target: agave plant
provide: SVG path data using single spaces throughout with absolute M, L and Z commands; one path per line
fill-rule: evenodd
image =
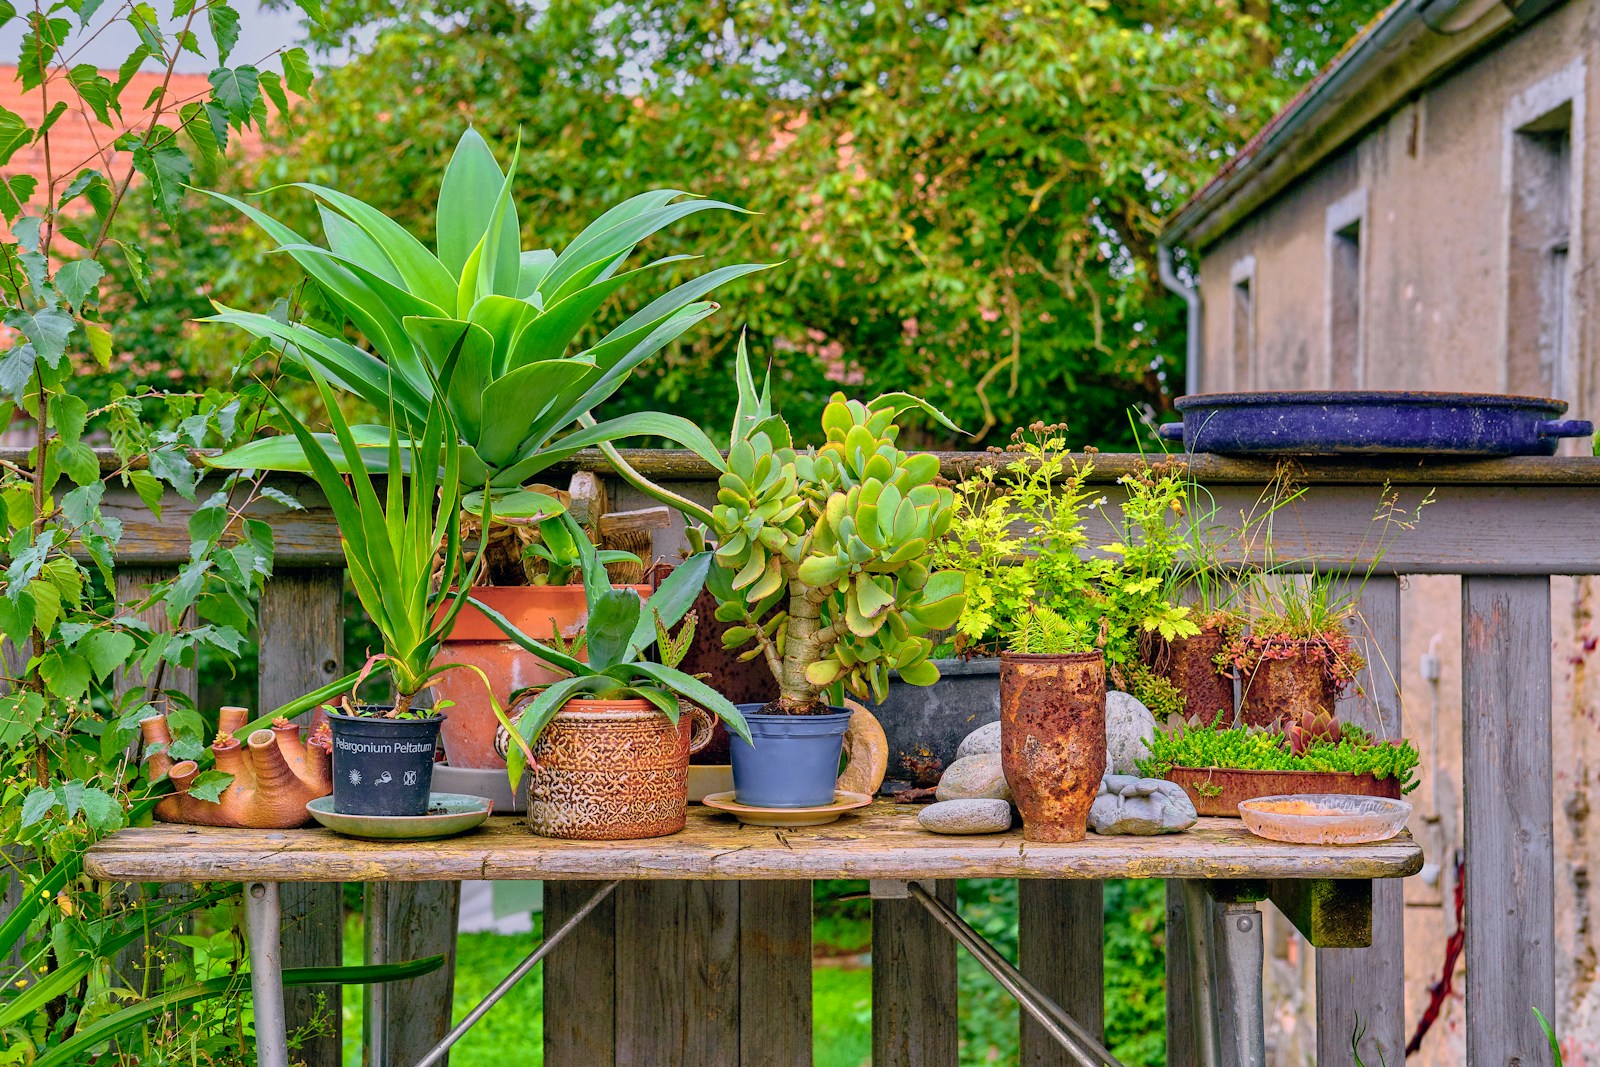
M 213 192 L 254 222 L 299 264 L 364 337 L 371 351 L 301 323 L 285 323 L 268 315 L 222 307 L 209 321 L 228 323 L 283 346 L 284 352 L 393 417 L 408 432 L 421 433 L 433 395 L 433 383 L 451 352 L 461 352 L 444 400 L 461 440 L 461 477 L 474 511 L 485 488 L 502 497 L 493 509 L 503 517 L 557 514 L 561 505 L 547 494 L 518 491 L 531 478 L 583 448 L 603 448 L 624 477 L 657 498 L 708 519 L 703 509 L 645 480 L 616 456 L 615 441 L 642 436 L 664 437 L 720 465 L 716 449 L 696 425 L 676 415 L 640 411 L 598 423 L 590 413 L 618 389 L 635 367 L 715 311 L 718 305 L 702 298 L 716 286 L 772 265 L 745 263 L 713 269 L 656 296 L 584 350 L 568 354 L 580 332 L 617 292 L 695 256 L 668 256 L 627 271 L 621 268 L 645 239 L 698 211 L 744 209 L 667 188 L 638 195 L 606 211 L 562 250 L 524 250 L 511 186 L 517 160 L 503 173 L 485 139 L 469 127 L 447 165 L 438 199 L 436 244 L 432 251 L 397 222 L 352 196 L 320 185 L 295 183 L 317 199 L 327 247 L 314 243 L 258 208 Z M 303 444 L 292 436 L 257 440 L 216 459 L 217 466 L 307 471 Z M 356 426 L 353 432 L 371 466 L 382 468 L 386 429 Z M 322 438 L 324 449 L 338 459 L 332 440 Z

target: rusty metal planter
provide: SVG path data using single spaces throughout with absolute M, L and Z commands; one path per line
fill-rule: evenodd
M 1238 805 L 1241 801 L 1269 796 L 1325 793 L 1370 796 L 1399 800 L 1402 796 L 1400 780 L 1394 778 L 1378 779 L 1374 775 L 1324 771 L 1292 771 L 1173 767 L 1164 777 L 1181 786 L 1189 796 L 1199 814 L 1205 816 L 1239 817 Z
M 1204 627 L 1198 635 L 1168 641 L 1159 662 L 1160 671 L 1185 698 L 1185 716 L 1197 716 L 1209 727 L 1219 718 L 1231 723 L 1234 709 L 1233 677 L 1218 670 L 1214 662 L 1226 641 L 1226 634 L 1219 627 Z
M 1253 669 L 1242 676 L 1242 692 L 1239 721 L 1248 726 L 1268 726 L 1280 720 L 1300 721 L 1304 715 L 1314 717 L 1319 710 L 1334 711 L 1339 689 L 1338 683 L 1328 675 L 1322 663 L 1313 658 L 1262 659 Z
M 639 839 L 669 835 L 684 829 L 687 805 L 687 767 L 693 740 L 703 745 L 710 737 L 708 717 L 702 730 L 695 732 L 696 716 L 682 713 L 675 727 L 649 700 L 570 700 L 541 733 L 531 749 L 538 766 L 528 770 L 528 825 L 534 833 L 547 837 L 589 840 Z
M 1084 839 L 1088 815 L 1106 764 L 1105 709 L 1105 663 L 1100 652 L 1076 654 L 1049 655 L 1002 653 L 1000 679 L 1002 769 L 1014 800 L 1023 817 L 1025 840 L 1066 843 Z

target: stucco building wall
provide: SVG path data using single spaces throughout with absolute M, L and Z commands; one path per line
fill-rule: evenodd
M 1199 391 L 1362 387 L 1534 393 L 1568 399 L 1576 417 L 1600 416 L 1600 274 L 1591 251 L 1600 246 L 1600 0 L 1569 3 L 1449 72 L 1334 153 L 1199 254 L 1204 323 Z M 1600 831 L 1590 826 L 1600 682 L 1595 678 L 1596 582 L 1557 578 L 1553 583 L 1558 1022 L 1569 1065 L 1600 1065 L 1600 1007 L 1589 873 L 1600 858 Z M 1412 828 L 1442 872 L 1461 838 L 1461 692 L 1459 581 L 1449 578 L 1410 579 L 1404 602 L 1404 655 L 1400 673 L 1406 729 L 1422 749 L 1425 771 Z M 1447 871 L 1431 883 L 1413 878 L 1407 885 L 1407 1027 L 1414 1025 L 1440 972 L 1452 917 Z M 1460 991 L 1471 977 L 1457 972 L 1457 991 L 1411 1064 L 1464 1064 Z M 1339 335 L 1338 289 L 1352 227 L 1358 232 L 1359 330 Z M 1420 661 L 1431 648 L 1443 665 L 1436 684 L 1423 677 Z M 1562 222 L 1564 245 L 1528 219 Z M 1304 1043 L 1283 1033 L 1278 1044 L 1285 1052 Z

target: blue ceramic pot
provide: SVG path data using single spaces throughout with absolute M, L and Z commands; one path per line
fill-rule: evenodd
M 774 808 L 801 808 L 831 804 L 834 800 L 844 735 L 851 713 L 840 709 L 824 715 L 789 715 L 755 714 L 764 704 L 755 703 L 737 705 L 749 725 L 754 745 L 732 736 L 730 750 L 737 802 L 750 806 Z

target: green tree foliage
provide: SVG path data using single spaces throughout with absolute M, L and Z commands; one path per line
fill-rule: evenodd
M 788 262 L 773 273 L 718 293 L 730 307 L 630 385 L 622 406 L 663 406 L 713 426 L 732 405 L 731 345 L 746 322 L 797 424 L 810 424 L 839 382 L 873 393 L 903 389 L 925 397 L 988 442 L 1035 418 L 1072 420 L 1079 437 L 1109 445 L 1128 441 L 1127 403 L 1161 404 L 1182 373 L 1181 305 L 1159 288 L 1153 263 L 1159 221 L 1212 172 L 1380 5 L 1372 0 L 1322 2 L 1040 0 L 1034 4 L 730 3 L 458 0 L 335 0 L 325 33 L 341 44 L 355 28 L 377 29 L 372 49 L 327 76 L 268 179 L 306 178 L 362 191 L 365 199 L 428 233 L 437 177 L 465 118 L 498 143 L 523 136 L 525 224 L 539 243 L 560 245 L 600 210 L 648 187 L 687 187 L 757 209 L 762 215 L 698 219 L 682 246 Z M 925 422 L 924 442 L 953 444 L 957 439 Z

